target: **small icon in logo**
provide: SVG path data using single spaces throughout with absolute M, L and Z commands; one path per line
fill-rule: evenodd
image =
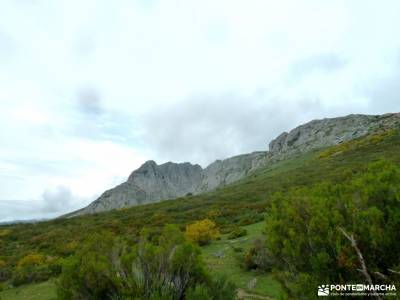
M 356 287 L 356 291 L 361 291 L 361 293 L 364 289 L 364 285 L 362 284 L 357 284 Z
M 329 286 L 330 285 L 322 285 L 318 286 L 318 296 L 329 296 L 329 291 L 330 293 Z

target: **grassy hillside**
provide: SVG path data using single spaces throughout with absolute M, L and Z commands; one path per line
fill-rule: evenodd
M 124 235 L 134 241 L 143 227 L 149 227 L 153 233 L 157 233 L 162 225 L 168 223 L 178 224 L 182 229 L 192 221 L 205 218 L 213 219 L 218 225 L 223 233 L 229 233 L 234 226 L 248 226 L 251 239 L 262 229 L 262 221 L 265 213 L 269 208 L 271 195 L 278 191 L 285 191 L 292 187 L 310 186 L 326 180 L 340 182 L 350 173 L 362 172 L 368 163 L 384 158 L 385 159 L 400 164 L 400 134 L 396 131 L 376 135 L 372 138 L 364 138 L 338 146 L 309 153 L 280 162 L 261 170 L 238 182 L 205 194 L 167 201 L 159 203 L 68 219 L 61 219 L 35 224 L 23 224 L 0 227 L 0 278 L 7 283 L 16 271 L 21 259 L 31 254 L 40 254 L 45 256 L 50 268 L 56 275 L 60 259 L 74 254 L 88 237 L 97 232 L 107 231 L 116 236 Z M 239 287 L 246 288 L 249 281 L 258 276 L 249 272 L 240 271 L 234 262 L 234 251 L 224 236 L 222 240 L 203 248 L 204 254 L 209 265 L 218 272 L 224 272 L 236 282 Z M 267 276 L 263 276 L 254 287 L 254 292 L 276 297 L 279 293 L 279 286 Z M 240 239 L 236 243 L 245 249 L 249 240 Z M 217 259 L 212 254 L 219 251 L 225 252 L 223 258 Z
M 56 290 L 54 280 L 50 280 L 45 282 L 33 284 L 29 284 L 15 288 L 5 290 L 0 293 L 0 299 L 5 300 L 52 300 L 56 299 Z
M 279 284 L 273 279 L 271 275 L 262 274 L 254 271 L 250 272 L 243 270 L 239 265 L 236 255 L 246 252 L 251 247 L 254 240 L 261 237 L 265 226 L 264 221 L 241 227 L 247 231 L 247 235 L 234 239 L 229 239 L 227 234 L 222 236 L 221 240 L 215 241 L 209 245 L 203 248 L 203 255 L 210 269 L 217 274 L 221 274 L 226 276 L 236 283 L 238 287 L 244 290 L 248 293 L 268 296 L 275 299 L 278 299 L 282 292 Z

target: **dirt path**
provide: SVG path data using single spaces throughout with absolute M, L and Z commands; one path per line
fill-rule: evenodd
M 273 298 L 265 296 L 263 296 L 255 294 L 248 293 L 242 289 L 238 289 L 237 295 L 238 299 L 243 300 L 257 299 L 268 300 L 274 300 Z

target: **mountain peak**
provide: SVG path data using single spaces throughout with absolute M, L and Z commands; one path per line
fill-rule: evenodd
M 204 169 L 199 165 L 194 165 L 190 163 L 177 163 L 169 162 L 159 165 L 153 160 L 149 160 L 131 174 L 126 182 L 104 193 L 101 197 L 85 208 L 77 212 L 70 214 L 70 216 L 81 214 L 98 212 L 112 209 L 154 202 L 181 197 L 190 194 L 199 194 L 231 183 L 245 177 L 250 173 L 262 167 L 270 165 L 279 160 L 286 159 L 295 155 L 339 144 L 386 128 L 400 127 L 400 113 L 374 116 L 370 115 L 349 115 L 344 117 L 315 120 L 299 126 L 288 132 L 283 133 L 269 143 L 269 151 L 248 153 L 221 160 L 217 160 Z

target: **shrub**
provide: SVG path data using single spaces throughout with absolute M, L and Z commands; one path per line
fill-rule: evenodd
M 117 291 L 116 285 L 117 281 L 116 273 L 112 266 L 113 237 L 109 234 L 104 233 L 102 234 L 95 234 L 82 244 L 82 247 L 78 250 L 76 255 L 68 258 L 63 261 L 62 268 L 62 273 L 57 284 L 57 294 L 59 299 L 107 299 Z
M 219 231 L 215 223 L 209 219 L 205 219 L 203 220 L 198 221 L 186 226 L 186 229 L 185 234 L 188 240 L 189 240 L 200 245 L 205 245 L 216 239 L 220 236 Z
M 257 239 L 253 242 L 253 246 L 245 253 L 243 260 L 243 267 L 247 270 L 257 270 L 263 272 L 267 272 L 271 271 L 273 262 L 271 258 L 268 254 L 263 241 L 259 239 Z
M 17 264 L 17 268 L 22 268 L 31 266 L 40 265 L 44 264 L 46 260 L 45 256 L 40 254 L 28 254 L 20 260 Z
M 57 249 L 57 252 L 65 256 L 71 255 L 75 252 L 79 245 L 77 241 L 70 241 L 65 244 L 61 244 Z
M 196 285 L 195 287 L 188 290 L 186 298 L 188 300 L 213 300 L 210 295 L 209 292 L 208 288 L 204 285 Z
M 241 247 L 236 247 L 232 246 L 232 250 L 236 253 L 241 253 L 245 250 Z
M 236 299 L 236 287 L 232 282 L 228 281 L 226 277 L 224 276 L 219 276 L 213 280 L 211 280 L 208 284 L 209 292 L 211 296 L 211 299 L 216 300 L 231 300 Z
M 240 227 L 241 226 L 244 226 L 249 225 L 260 222 L 264 220 L 264 218 L 263 214 L 259 213 L 251 212 L 253 213 L 247 213 L 243 218 L 242 216 L 239 222 Z
M 11 230 L 9 229 L 1 229 L 0 232 L 0 239 L 1 237 L 5 237 L 8 236 L 11 232 Z
M 208 282 L 203 284 L 199 284 L 192 288 L 188 290 L 185 299 L 188 300 L 231 300 L 236 299 L 236 286 L 227 280 L 226 277 L 218 277 L 213 280 L 208 281 Z
M 377 132 L 371 135 L 366 136 L 353 140 L 348 141 L 329 148 L 319 153 L 319 158 L 325 159 L 362 147 L 372 144 L 378 144 L 384 141 L 385 139 L 395 135 L 397 130 L 391 129 L 389 130 L 385 130 Z
M 228 239 L 236 239 L 240 237 L 246 236 L 247 234 L 247 230 L 240 227 L 235 227 L 228 236 Z
M 207 218 L 211 219 L 215 219 L 219 217 L 220 215 L 221 217 L 221 212 L 218 210 L 209 210 L 207 213 Z
M 9 279 L 11 274 L 11 269 L 4 260 L 0 259 L 0 282 L 3 281 L 5 281 Z
M 325 183 L 312 187 L 293 190 L 286 194 L 275 194 L 272 206 L 268 214 L 267 221 L 266 249 L 273 259 L 275 268 L 279 271 L 278 277 L 292 298 L 307 299 L 315 292 L 315 286 L 323 282 L 368 282 L 367 277 L 357 270 L 362 268 L 360 253 L 373 283 L 392 282 L 399 282 L 389 270 L 395 270 L 400 264 L 400 240 L 400 168 L 393 164 L 380 161 L 369 166 L 367 171 L 355 175 L 344 183 Z
M 138 244 L 130 245 L 123 241 L 116 240 L 108 236 L 95 236 L 87 242 L 83 249 L 64 263 L 63 272 L 58 284 L 58 295 L 60 299 L 136 299 L 184 299 L 187 289 L 209 281 L 208 276 L 205 271 L 198 246 L 188 242 L 176 226 L 165 226 L 157 240 L 151 238 L 148 230 L 143 230 Z
M 59 274 L 61 270 L 57 260 L 50 257 L 46 257 L 41 254 L 33 253 L 27 255 L 18 261 L 17 265 L 13 272 L 11 281 L 14 286 L 18 286 L 24 284 L 34 282 L 39 282 L 48 280 L 51 277 Z

